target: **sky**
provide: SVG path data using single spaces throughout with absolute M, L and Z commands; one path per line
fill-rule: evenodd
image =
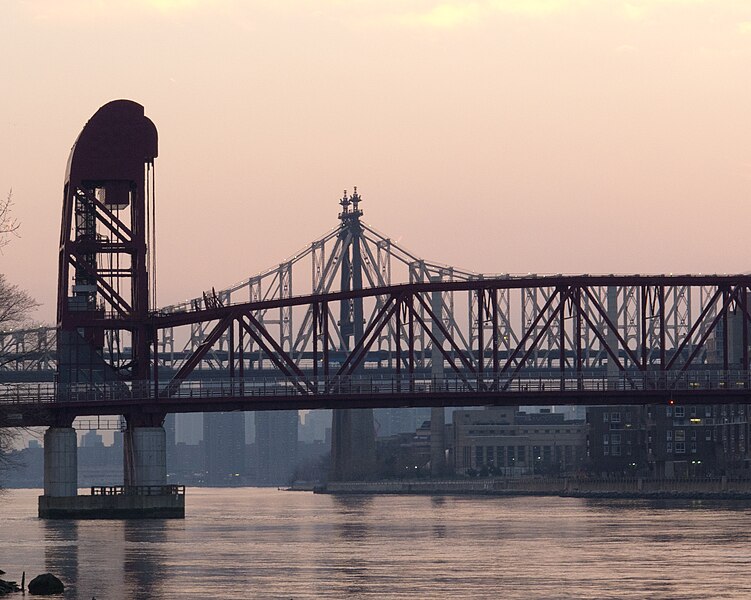
M 0 270 L 39 300 L 38 321 L 53 321 L 63 176 L 69 149 L 88 118 L 104 103 L 122 97 L 140 102 L 159 130 L 161 152 L 156 164 L 159 275 L 158 300 L 162 306 L 227 286 L 277 263 L 336 225 L 341 191 L 358 185 L 367 222 L 423 258 L 484 273 L 751 273 L 747 239 L 751 192 L 751 6 L 747 0 L 145 0 L 2 0 L 0 7 L 0 194 L 11 190 L 22 233 L 0 254 Z

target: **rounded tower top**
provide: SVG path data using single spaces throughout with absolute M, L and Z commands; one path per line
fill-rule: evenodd
M 158 154 L 158 137 L 156 128 L 152 121 L 145 116 L 143 106 L 130 100 L 114 100 L 104 105 L 91 117 L 82 130 L 72 148 L 68 160 L 65 183 L 73 187 L 79 187 L 85 182 L 120 180 L 138 182 L 144 178 L 143 164 L 152 162 Z

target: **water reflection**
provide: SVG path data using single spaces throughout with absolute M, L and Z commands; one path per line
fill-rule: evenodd
M 329 556 L 329 561 L 322 561 L 318 567 L 331 570 L 333 578 L 332 584 L 338 595 L 347 596 L 361 596 L 374 592 L 371 588 L 371 572 L 366 551 L 372 532 L 371 523 L 374 497 L 357 495 L 345 496 L 332 496 L 332 505 L 336 519 L 333 525 L 333 540 L 328 541 L 341 550 Z M 322 594 L 326 591 L 321 589 Z
M 163 592 L 162 588 L 166 575 L 163 557 L 164 546 L 168 539 L 169 521 L 160 519 L 148 520 L 142 519 L 123 521 L 123 536 L 125 550 L 123 559 L 125 586 L 129 598 L 138 599 L 146 599 L 161 596 Z
M 372 496 L 360 495 L 334 495 L 332 497 L 334 506 L 336 507 L 341 514 L 346 514 L 365 515 L 372 505 L 374 499 Z
M 66 599 L 157 600 L 258 597 L 308 599 L 327 597 L 420 598 L 496 598 L 530 600 L 561 598 L 637 600 L 646 597 L 662 600 L 719 597 L 740 600 L 751 597 L 750 566 L 747 549 L 751 538 L 751 515 L 746 504 L 719 503 L 710 510 L 706 503 L 659 503 L 548 498 L 344 497 L 273 493 L 263 490 L 209 490 L 196 492 L 191 517 L 184 521 L 40 521 L 28 514 L 28 494 L 10 494 L 1 514 L 14 540 L 1 566 L 14 574 L 23 568 L 56 573 L 66 584 Z
M 54 520 L 46 519 L 42 521 L 43 525 L 45 566 L 46 571 L 54 574 L 62 580 L 67 587 L 79 580 L 79 529 L 78 522 L 74 520 Z

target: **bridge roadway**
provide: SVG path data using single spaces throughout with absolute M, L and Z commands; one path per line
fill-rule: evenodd
M 686 371 L 681 374 L 625 372 L 613 377 L 594 374 L 568 375 L 564 378 L 545 375 L 526 375 L 494 381 L 492 377 L 473 381 L 457 377 L 397 377 L 360 376 L 324 381 L 297 380 L 288 378 L 240 379 L 216 379 L 185 381 L 177 388 L 162 387 L 155 399 L 153 382 L 111 383 L 87 386 L 80 384 L 65 389 L 52 383 L 0 385 L 0 404 L 11 426 L 44 426 L 70 422 L 74 417 L 131 414 L 153 414 L 234 411 L 458 406 L 577 405 L 638 405 L 660 403 L 697 404 L 744 403 L 751 401 L 751 371 Z

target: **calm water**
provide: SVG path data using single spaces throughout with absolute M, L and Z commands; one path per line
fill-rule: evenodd
M 186 520 L 152 521 L 44 521 L 36 518 L 36 491 L 10 491 L 0 498 L 0 566 L 12 580 L 46 571 L 57 574 L 67 585 L 66 598 L 92 599 L 281 598 L 358 597 L 385 598 L 735 598 L 751 598 L 751 504 L 697 502 L 593 501 L 554 498 L 354 497 L 319 496 L 307 493 L 246 488 L 242 489 L 189 489 Z

